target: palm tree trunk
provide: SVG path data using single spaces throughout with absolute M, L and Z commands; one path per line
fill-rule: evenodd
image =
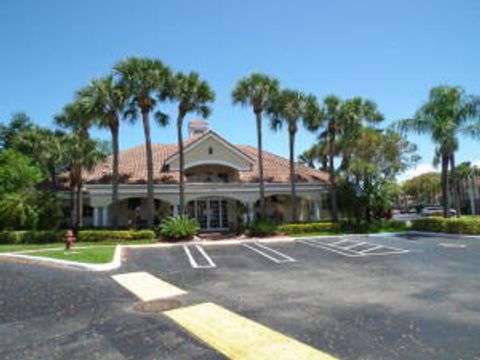
M 476 179 L 476 175 L 475 171 L 472 175 L 472 189 L 474 208 L 474 213 L 476 216 L 477 212 L 477 196 Z
M 262 137 L 262 116 L 261 111 L 255 111 L 256 119 L 257 134 L 258 152 L 258 161 L 259 181 L 260 203 L 260 212 L 262 217 L 265 217 L 266 212 L 265 211 L 265 186 L 264 182 L 263 163 Z
M 151 137 L 149 117 L 149 109 L 142 109 L 142 116 L 144 131 L 147 162 L 147 215 L 147 227 L 151 230 L 154 226 L 154 177 L 153 179 L 154 171 L 153 156 L 152 152 Z
M 452 189 L 453 202 L 455 209 L 457 212 L 457 216 L 460 216 L 460 204 L 459 187 L 458 180 L 456 175 L 455 162 L 455 156 L 453 152 L 450 156 L 450 160 L 451 174 L 452 181 L 451 185 Z
M 443 214 L 445 218 L 448 218 L 450 214 L 449 213 L 450 204 L 449 187 L 449 179 L 448 172 L 449 162 L 449 158 L 448 154 L 442 154 L 442 171 L 441 175 L 442 179 L 442 184 L 443 210 Z
M 291 188 L 292 206 L 292 222 L 298 222 L 297 215 L 297 203 L 295 179 L 295 165 L 294 158 L 295 160 L 294 154 L 295 132 L 289 132 L 289 149 L 290 177 Z
M 332 221 L 337 222 L 338 220 L 338 205 L 336 187 L 336 180 L 334 172 L 334 156 L 335 148 L 334 150 L 335 135 L 335 131 L 332 129 L 330 129 L 329 144 L 329 180 L 331 188 L 331 197 L 332 217 Z
M 76 208 L 76 201 L 75 197 L 76 193 L 76 182 L 75 184 L 73 173 L 72 174 L 73 169 L 71 170 L 70 171 L 70 225 L 72 229 L 74 229 L 76 224 L 76 219 L 77 215 Z
M 185 211 L 184 177 L 184 149 L 183 138 L 182 127 L 184 116 L 179 110 L 177 121 L 177 136 L 178 140 L 179 158 L 179 215 L 183 215 Z
M 118 200 L 119 172 L 119 131 L 118 124 L 111 126 L 113 158 L 112 181 L 112 225 L 113 229 L 117 229 L 118 227 L 119 208 Z
M 473 175 L 469 176 L 467 176 L 466 181 L 466 187 L 468 194 L 470 205 L 470 211 L 471 215 L 476 215 L 475 202 L 473 182 Z
M 77 184 L 77 216 L 76 229 L 79 230 L 83 228 L 83 193 L 82 195 L 83 182 L 80 175 L 80 177 Z M 81 168 L 80 170 L 80 174 L 81 174 Z

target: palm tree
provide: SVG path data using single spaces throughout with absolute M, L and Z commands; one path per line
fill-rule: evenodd
M 211 112 L 211 108 L 207 104 L 213 101 L 216 96 L 206 81 L 201 80 L 197 73 L 192 72 L 188 74 L 177 73 L 173 79 L 171 98 L 178 102 L 177 131 L 179 154 L 179 193 L 180 197 L 179 208 L 179 213 L 184 215 L 185 209 L 184 182 L 184 149 L 182 129 L 183 129 L 183 122 L 186 115 L 191 112 L 195 112 L 203 117 L 208 117 Z
M 314 97 L 295 90 L 285 89 L 280 92 L 274 100 L 268 111 L 271 116 L 271 126 L 273 130 L 278 130 L 285 124 L 288 130 L 289 150 L 289 161 L 292 204 L 292 221 L 295 222 L 298 220 L 297 213 L 296 182 L 294 149 L 295 145 L 295 137 L 298 130 L 298 124 L 301 120 L 307 127 L 309 115 L 308 110 L 314 108 L 316 101 Z
M 479 172 L 477 167 L 473 165 L 469 162 L 464 162 L 455 167 L 455 174 L 458 186 L 456 190 L 458 192 L 457 197 L 460 198 L 460 188 L 462 188 L 461 194 L 464 194 L 463 199 L 468 197 L 469 201 L 470 210 L 470 214 L 476 215 L 476 211 L 475 204 L 476 200 L 475 193 L 475 178 Z
M 82 199 L 83 177 L 83 172 L 90 171 L 101 161 L 105 160 L 108 154 L 102 146 L 102 143 L 93 139 L 83 137 L 79 134 L 74 132 L 66 135 L 64 139 L 63 145 L 65 157 L 68 159 L 71 178 L 77 187 L 76 206 L 76 222 L 73 228 L 80 229 L 83 227 L 83 203 Z
M 328 171 L 329 175 L 332 221 L 338 221 L 338 203 L 336 187 L 336 177 L 334 163 L 335 157 L 337 153 L 336 139 L 340 124 L 340 110 L 342 106 L 342 102 L 337 96 L 331 95 L 325 98 L 323 102 L 323 108 L 321 112 L 319 112 L 320 117 L 315 117 L 309 121 L 309 130 L 316 130 L 325 124 L 325 130 L 319 134 L 319 141 L 323 141 L 326 146 L 328 162 Z
M 140 111 L 142 119 L 144 131 L 147 168 L 147 226 L 152 229 L 154 225 L 154 167 L 151 141 L 150 118 L 150 114 L 154 109 L 158 100 L 162 101 L 168 98 L 169 93 L 169 89 L 168 85 L 171 74 L 169 68 L 164 65 L 160 60 L 145 58 L 131 57 L 117 64 L 114 69 L 119 78 L 119 83 L 128 96 L 128 109 L 125 114 L 133 121 L 136 120 Z M 158 123 L 162 126 L 166 125 L 168 119 L 167 115 L 159 111 L 154 114 Z
M 341 154 L 342 158 L 341 170 L 348 170 L 351 153 L 355 140 L 357 139 L 364 122 L 374 124 L 383 120 L 383 117 L 378 111 L 374 102 L 357 97 L 351 99 L 343 100 L 334 95 L 330 95 L 324 98 L 322 108 L 308 121 L 308 129 L 314 131 L 320 128 L 324 129 L 317 137 L 326 144 L 328 156 L 328 168 L 331 198 L 332 221 L 338 221 L 338 200 L 336 178 L 337 180 L 337 172 L 335 168 L 335 157 Z
M 359 97 L 353 97 L 342 102 L 339 113 L 339 117 L 337 125 L 337 132 L 339 136 L 339 151 L 342 157 L 342 160 L 340 168 L 347 172 L 350 165 L 351 150 L 360 135 L 362 130 L 365 125 L 375 125 L 385 120 L 382 114 L 378 109 L 376 103 L 370 100 Z
M 90 140 L 89 130 L 92 125 L 92 117 L 83 103 L 77 101 L 64 106 L 62 113 L 55 117 L 55 122 L 60 126 L 71 129 L 77 143 L 79 144 Z M 83 196 L 82 161 L 71 159 L 72 154 L 67 152 L 66 158 L 71 158 L 70 177 L 71 206 L 72 214 L 71 219 L 73 228 L 79 229 L 83 227 Z M 72 140 L 65 142 L 67 150 L 72 144 Z
M 314 169 L 316 168 L 316 162 L 319 161 L 321 165 L 320 164 L 322 170 L 326 169 L 328 161 L 328 157 L 325 150 L 325 142 L 319 141 L 314 145 L 306 150 L 298 156 L 298 162 Z
M 465 93 L 464 89 L 460 87 L 439 86 L 431 89 L 428 101 L 418 109 L 413 118 L 398 121 L 398 126 L 401 130 L 408 131 L 413 131 L 419 134 L 429 134 L 432 140 L 437 146 L 437 150 L 442 166 L 441 174 L 442 180 L 442 192 L 444 211 L 444 217 L 449 217 L 450 198 L 449 193 L 449 182 L 448 169 L 458 145 L 458 136 L 462 134 L 478 137 L 480 134 L 480 124 L 474 122 L 474 118 L 479 112 L 475 99 Z
M 233 103 L 252 107 L 256 120 L 258 156 L 259 185 L 260 199 L 260 212 L 262 217 L 265 217 L 265 190 L 263 170 L 262 130 L 262 114 L 268 107 L 279 91 L 279 81 L 262 73 L 252 73 L 247 77 L 240 79 L 235 86 L 232 92 Z
M 112 226 L 114 229 L 118 228 L 118 218 L 119 214 L 118 203 L 119 163 L 119 135 L 120 117 L 125 108 L 127 97 L 126 93 L 123 88 L 116 83 L 112 75 L 93 80 L 88 87 L 81 89 L 78 93 L 79 101 L 82 101 L 92 114 L 95 124 L 101 128 L 107 128 L 111 131 L 113 153 L 112 180 Z

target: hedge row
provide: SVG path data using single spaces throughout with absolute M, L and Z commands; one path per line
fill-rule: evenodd
M 421 231 L 438 232 L 442 232 L 454 234 L 480 235 L 480 217 L 449 218 L 433 217 L 429 217 L 412 221 L 412 230 Z
M 120 230 L 116 231 L 108 230 L 83 230 L 78 232 L 76 240 L 80 242 L 86 242 L 109 241 L 121 241 L 144 240 L 148 240 L 155 239 L 156 236 L 154 231 L 150 230 Z
M 64 238 L 65 230 L 56 230 L 54 231 L 0 231 L 0 244 L 39 244 L 50 243 L 63 242 Z
M 57 230 L 53 231 L 0 231 L 0 244 L 40 244 L 64 242 L 65 230 Z M 81 230 L 77 235 L 76 241 L 86 242 L 109 241 L 121 241 L 144 240 L 148 240 L 155 239 L 155 232 L 151 230 L 140 230 L 136 231 L 124 230 L 119 231 L 101 230 Z
M 300 233 L 323 232 L 341 232 L 341 227 L 339 223 L 317 222 L 315 223 L 303 223 L 287 224 L 279 225 L 277 229 L 280 232 L 290 234 Z
M 358 222 L 352 221 L 341 221 L 341 229 L 343 232 L 364 233 L 373 233 L 381 231 L 402 231 L 407 230 L 407 226 L 404 221 L 396 220 L 374 220 L 369 222 L 365 221 Z

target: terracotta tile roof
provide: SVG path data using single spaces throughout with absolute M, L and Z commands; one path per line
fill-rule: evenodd
M 139 184 L 146 183 L 146 169 L 145 146 L 141 145 L 119 153 L 119 160 L 120 166 L 119 170 L 120 178 L 120 183 L 129 184 Z M 164 166 L 165 160 L 177 152 L 178 148 L 176 144 L 152 144 L 155 168 L 154 181 L 157 183 L 178 183 L 178 179 L 179 175 L 178 171 L 170 171 Z M 285 158 L 265 151 L 263 152 L 264 168 L 264 177 L 266 182 L 271 183 L 285 183 L 289 182 L 289 161 Z M 84 174 L 84 181 L 86 184 L 105 183 L 110 183 L 112 168 L 111 169 L 112 157 L 110 156 L 103 162 L 98 164 L 93 171 Z M 240 182 L 258 182 L 258 177 L 257 156 L 258 152 L 256 148 L 248 145 L 235 145 L 238 149 L 252 159 L 254 164 L 250 171 L 239 171 Z M 296 173 L 298 178 L 297 182 L 328 182 L 328 174 L 322 171 L 316 170 L 297 163 L 296 166 Z M 68 174 L 62 174 L 59 178 L 59 184 L 64 186 L 68 185 Z M 189 139 L 185 144 L 189 144 L 203 135 L 201 135 L 193 139 Z

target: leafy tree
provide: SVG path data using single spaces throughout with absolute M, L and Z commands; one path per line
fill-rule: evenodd
M 64 217 L 62 209 L 62 203 L 56 191 L 48 190 L 41 191 L 36 191 L 31 194 L 31 201 L 32 205 L 35 209 L 35 213 L 37 218 L 36 224 L 36 228 L 42 230 L 47 230 L 58 229 L 63 223 L 63 219 Z
M 338 176 L 338 172 L 335 168 L 335 158 L 341 155 L 342 159 L 340 170 L 347 171 L 350 163 L 351 153 L 351 149 L 364 125 L 380 123 L 383 119 L 383 115 L 379 112 L 375 103 L 369 100 L 366 100 L 359 97 L 343 100 L 333 95 L 329 95 L 323 101 L 322 108 L 310 119 L 308 128 L 312 131 L 322 129 L 318 136 L 320 141 L 326 143 L 328 155 L 328 166 L 330 189 L 330 195 L 333 221 L 338 221 L 338 198 L 336 182 Z
M 10 122 L 6 125 L 0 124 L 0 149 L 8 149 L 12 147 L 12 143 L 18 134 L 26 130 L 30 129 L 34 126 L 31 120 L 26 113 L 20 112 L 12 115 Z
M 441 181 L 440 174 L 435 172 L 431 172 L 417 176 L 411 179 L 405 181 L 402 185 L 403 193 L 414 198 L 417 205 L 421 203 L 426 204 L 434 204 L 440 193 L 441 195 Z
M 14 150 L 5 150 L 0 152 L 0 193 L 3 197 L 6 194 L 16 193 L 18 194 L 27 192 L 43 180 L 42 171 L 36 166 L 35 166 L 29 158 Z
M 112 75 L 109 75 L 98 79 L 94 79 L 87 87 L 80 90 L 77 95 L 80 101 L 85 104 L 90 114 L 92 114 L 95 125 L 101 128 L 108 128 L 111 134 L 113 151 L 112 172 L 112 226 L 115 230 L 118 226 L 118 219 L 119 215 L 118 202 L 119 166 L 119 136 L 120 120 L 125 108 L 127 100 L 127 94 L 124 88 L 117 83 Z
M 279 81 L 262 73 L 253 73 L 248 76 L 239 80 L 236 84 L 232 92 L 233 103 L 252 108 L 255 115 L 256 120 L 258 159 L 259 184 L 260 200 L 260 212 L 262 217 L 265 217 L 265 190 L 263 170 L 263 158 L 262 135 L 262 115 L 264 111 L 268 109 L 272 101 L 279 92 Z
M 314 109 L 316 101 L 314 97 L 295 90 L 284 89 L 277 95 L 268 111 L 271 116 L 271 128 L 277 131 L 285 125 L 288 131 L 289 147 L 289 161 L 290 175 L 291 195 L 293 203 L 292 206 L 292 222 L 298 221 L 297 212 L 296 182 L 294 149 L 295 143 L 295 137 L 298 130 L 299 122 L 303 122 L 304 124 L 308 124 L 309 110 Z
M 58 130 L 54 131 L 49 129 L 37 126 L 33 126 L 18 133 L 12 141 L 12 148 L 29 157 L 41 170 L 54 189 L 56 184 L 56 176 L 59 171 L 65 168 L 65 162 L 62 145 L 64 133 Z
M 179 152 L 179 185 L 180 203 L 179 210 L 180 214 L 185 214 L 184 179 L 184 151 L 183 136 L 182 132 L 184 119 L 187 114 L 193 112 L 198 114 L 204 117 L 208 117 L 211 112 L 211 109 L 208 104 L 213 101 L 216 96 L 206 81 L 201 80 L 197 73 L 193 72 L 188 74 L 178 73 L 173 77 L 172 92 L 172 99 L 178 102 L 177 129 L 177 136 Z
M 396 176 L 418 160 L 418 156 L 415 154 L 416 146 L 408 141 L 400 134 L 390 129 L 383 132 L 371 127 L 367 127 L 360 130 L 357 139 L 352 145 L 350 153 L 350 163 L 347 171 L 345 172 L 347 181 L 351 183 L 356 191 L 356 196 L 361 199 L 360 203 L 365 215 L 366 219 L 370 220 L 372 212 L 378 215 L 389 207 L 395 199 L 397 189 L 394 185 Z
M 413 131 L 419 134 L 429 134 L 432 140 L 437 146 L 437 151 L 441 160 L 442 168 L 441 172 L 442 182 L 442 193 L 444 209 L 444 217 L 449 217 L 450 200 L 449 191 L 449 180 L 448 173 L 449 165 L 452 164 L 452 173 L 454 173 L 454 155 L 458 145 L 458 139 L 459 135 L 469 135 L 474 137 L 478 137 L 480 133 L 480 125 L 475 119 L 479 112 L 478 105 L 476 101 L 473 97 L 466 94 L 464 89 L 460 87 L 439 86 L 431 89 L 428 101 L 418 109 L 413 118 L 401 120 L 398 123 L 399 128 L 404 131 Z
M 38 213 L 36 208 L 31 204 L 31 193 L 10 193 L 3 195 L 0 201 L 0 228 L 11 230 L 15 230 L 26 229 L 30 230 L 35 229 L 38 221 Z
M 14 150 L 10 149 L 0 152 L 0 228 L 11 229 L 34 229 L 38 221 L 38 210 L 33 201 L 34 187 L 44 179 L 41 170 L 26 156 Z
M 160 60 L 147 58 L 131 57 L 117 64 L 114 68 L 115 72 L 119 77 L 120 86 L 125 90 L 128 97 L 128 110 L 125 112 L 131 121 L 136 121 L 140 112 L 142 119 L 145 137 L 145 143 L 147 167 L 147 224 L 149 228 L 153 228 L 154 224 L 154 167 L 151 141 L 150 116 L 158 101 L 163 101 L 169 97 L 171 90 L 169 86 L 171 75 L 170 69 L 164 65 Z M 162 126 L 166 125 L 168 121 L 167 115 L 159 111 L 154 113 L 157 123 Z

